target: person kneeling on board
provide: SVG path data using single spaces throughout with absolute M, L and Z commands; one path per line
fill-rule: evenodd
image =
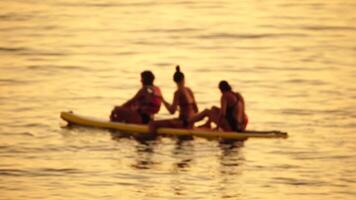
M 179 117 L 174 119 L 158 120 L 150 122 L 149 127 L 150 133 L 154 134 L 158 128 L 162 127 L 177 128 L 193 128 L 193 124 L 190 119 L 198 112 L 198 108 L 192 90 L 188 87 L 185 86 L 185 81 L 184 74 L 180 71 L 180 67 L 177 65 L 173 78 L 174 81 L 177 85 L 177 90 L 175 91 L 172 104 L 170 104 L 162 97 L 163 103 L 168 111 L 173 115 L 179 108 Z
M 159 88 L 153 84 L 155 78 L 153 73 L 150 71 L 143 71 L 141 74 L 141 78 L 142 88 L 137 92 L 135 96 L 122 105 L 120 106 L 115 106 L 110 115 L 110 120 L 116 122 L 120 122 L 140 124 L 148 124 L 154 118 L 154 114 L 158 113 L 160 109 L 161 103 L 161 92 Z
M 205 117 L 208 117 L 208 121 L 203 125 L 201 127 L 211 128 L 211 122 L 213 122 L 217 125 L 216 129 L 219 130 L 220 127 L 224 131 L 232 131 L 241 132 L 245 131 L 248 122 L 248 118 L 245 112 L 245 102 L 243 96 L 238 92 L 234 92 L 231 87 L 227 81 L 221 81 L 219 84 L 219 88 L 222 94 L 221 99 L 221 108 L 214 106 L 210 109 L 206 109 L 190 120 L 197 121 L 201 120 Z

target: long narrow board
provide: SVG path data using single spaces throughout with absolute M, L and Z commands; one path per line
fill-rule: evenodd
M 185 129 L 163 128 L 159 128 L 156 132 L 160 135 L 185 136 L 194 136 L 212 139 L 223 139 L 242 140 L 250 138 L 287 138 L 288 136 L 286 132 L 276 131 L 257 131 L 235 132 L 229 132 L 215 131 L 204 129 Z M 72 112 L 61 112 L 60 117 L 66 121 L 70 124 L 91 127 L 109 129 L 120 131 L 125 133 L 140 134 L 148 134 L 148 126 L 146 125 L 131 124 L 116 122 L 112 122 L 108 120 L 102 120 L 75 114 Z

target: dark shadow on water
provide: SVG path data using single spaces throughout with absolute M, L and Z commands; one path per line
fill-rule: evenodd
M 220 199 L 238 199 L 241 195 L 241 190 L 239 186 L 241 186 L 240 177 L 243 172 L 242 166 L 245 160 L 242 154 L 242 150 L 244 146 L 244 141 L 220 141 L 219 146 L 221 153 L 219 157 L 220 163 L 218 180 L 220 187 L 218 188 L 220 196 Z
M 177 137 L 176 140 L 175 147 L 172 152 L 173 156 L 177 158 L 177 160 L 174 164 L 174 171 L 186 171 L 188 170 L 193 159 L 194 153 L 194 149 L 192 141 L 193 141 L 193 137 L 189 136 L 179 136 L 181 137 Z
M 137 142 L 136 149 L 137 154 L 135 163 L 131 166 L 138 169 L 149 169 L 155 166 L 154 165 L 158 164 L 151 159 L 155 153 L 154 149 L 160 142 L 161 136 L 146 134 L 138 134 L 136 135 L 124 133 L 116 131 L 110 130 L 111 136 L 112 139 L 118 141 L 122 139 L 132 139 Z M 174 157 L 178 157 L 178 161 L 174 163 L 173 167 L 175 172 L 180 171 L 184 171 L 188 169 L 192 160 L 193 146 L 192 141 L 195 139 L 191 136 L 179 136 L 175 137 L 169 137 L 173 140 L 175 140 L 175 146 L 172 153 Z
M 112 139 L 118 141 L 123 138 L 128 138 L 133 139 L 139 142 L 143 142 L 142 143 L 149 141 L 156 140 L 159 138 L 157 135 L 149 134 L 136 134 L 126 133 L 114 130 L 109 130 Z
M 232 153 L 233 152 L 235 152 L 244 146 L 244 144 L 245 140 L 220 140 L 219 142 L 219 146 L 222 151 L 222 155 L 225 156 L 226 156 Z
M 191 167 L 194 160 L 194 142 L 192 137 L 187 138 L 185 137 L 179 137 L 175 139 L 175 145 L 172 151 L 171 157 L 174 158 L 171 171 L 172 177 L 170 180 L 169 185 L 174 195 L 182 197 L 182 196 L 186 196 L 191 190 L 191 188 L 187 182 L 186 177 L 189 176 L 190 172 L 189 172 Z
M 219 147 L 221 150 L 220 162 L 221 166 L 221 173 L 224 174 L 235 174 L 236 171 L 238 167 L 242 164 L 243 158 L 240 151 L 244 146 L 244 141 L 228 141 L 224 140 L 226 141 L 220 141 L 219 143 Z
M 154 150 L 159 141 L 150 139 L 149 140 L 140 138 L 142 139 L 136 139 L 137 143 L 135 146 L 136 150 L 136 155 L 134 163 L 130 166 L 137 169 L 152 169 L 157 163 L 153 161 L 153 156 L 155 153 L 155 151 Z
M 154 149 L 156 145 L 160 142 L 159 137 L 156 135 L 144 134 L 135 134 L 137 135 L 125 133 L 113 130 L 109 130 L 111 135 L 111 138 L 116 141 L 119 141 L 123 139 L 132 139 L 136 141 L 136 146 L 135 144 L 136 151 L 136 155 L 134 158 L 135 160 L 131 167 L 138 169 L 151 169 L 156 163 L 152 159 L 152 158 L 155 153 Z

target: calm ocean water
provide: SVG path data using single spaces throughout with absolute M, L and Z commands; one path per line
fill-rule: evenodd
M 260 1 L 227 0 L 217 1 L 210 0 L 198 1 L 181 0 L 161 1 L 139 0 L 128 1 L 118 0 L 49 0 L 45 1 L 27 0 L 1 0 L 0 6 L 0 199 L 197 199 L 324 199 L 356 199 L 356 84 L 356 2 L 352 0 Z M 58 118 L 61 111 L 73 110 L 78 113 L 103 118 L 107 117 L 112 107 L 122 103 L 136 92 L 140 85 L 139 73 L 148 68 L 156 74 L 156 84 L 160 86 L 166 98 L 170 100 L 175 89 L 172 77 L 175 64 L 180 64 L 186 75 L 187 83 L 195 93 L 200 109 L 218 104 L 220 95 L 216 85 L 224 78 L 245 96 L 250 122 L 248 129 L 288 131 L 289 139 L 254 139 L 231 145 L 197 138 L 192 141 L 180 142 L 170 137 L 144 143 L 129 139 L 119 139 L 104 130 L 81 128 L 61 128 L 66 124 Z M 163 108 L 158 118 L 170 117 Z

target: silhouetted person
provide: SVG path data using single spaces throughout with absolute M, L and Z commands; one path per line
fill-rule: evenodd
M 206 109 L 191 119 L 192 123 L 203 119 L 204 117 L 208 117 L 208 121 L 201 127 L 206 127 L 210 128 L 211 122 L 213 122 L 217 125 L 217 129 L 221 128 L 225 131 L 234 131 L 241 132 L 245 131 L 248 122 L 248 118 L 245 112 L 245 102 L 242 96 L 239 92 L 234 92 L 231 87 L 227 81 L 221 81 L 219 84 L 219 88 L 222 94 L 221 99 L 220 107 L 213 106 L 210 110 Z
M 161 127 L 180 128 L 192 128 L 194 124 L 190 122 L 190 119 L 198 112 L 198 108 L 192 90 L 188 87 L 185 86 L 185 79 L 184 74 L 180 71 L 180 67 L 178 65 L 174 74 L 173 79 L 177 86 L 177 90 L 175 91 L 173 101 L 170 105 L 162 96 L 162 101 L 166 108 L 170 113 L 170 114 L 174 114 L 179 109 L 179 116 L 178 118 L 162 120 L 152 121 L 150 124 L 150 133 L 155 133 L 157 129 Z
M 155 77 L 151 71 L 143 71 L 141 74 L 141 78 L 142 88 L 137 92 L 135 96 L 122 105 L 120 106 L 115 106 L 111 113 L 110 118 L 111 121 L 120 122 L 140 124 L 147 124 L 153 119 L 155 114 L 160 110 L 161 102 L 161 92 L 159 88 L 153 84 Z

